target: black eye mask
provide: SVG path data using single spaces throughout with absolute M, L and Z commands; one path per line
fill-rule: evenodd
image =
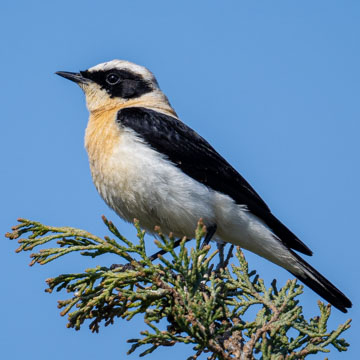
M 100 85 L 101 88 L 106 90 L 111 97 L 118 97 L 126 99 L 135 98 L 139 97 L 144 94 L 152 91 L 152 87 L 150 83 L 146 81 L 139 75 L 133 73 L 129 71 L 113 69 L 108 71 L 96 71 L 92 72 L 86 71 L 80 71 L 81 75 L 86 78 L 91 80 Z

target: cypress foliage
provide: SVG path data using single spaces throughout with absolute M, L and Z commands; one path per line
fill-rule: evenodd
M 290 280 L 279 290 L 274 280 L 269 288 L 255 271 L 249 271 L 247 262 L 240 248 L 234 249 L 232 245 L 226 255 L 223 246 L 212 252 L 210 246 L 201 247 L 201 242 L 207 230 L 200 220 L 195 233 L 195 247 L 189 251 L 185 246 L 186 238 L 182 239 L 179 249 L 174 249 L 175 238 L 165 237 L 158 228 L 155 242 L 158 248 L 167 252 L 166 256 L 159 255 L 158 260 L 151 261 L 146 251 L 144 238 L 146 233 L 140 229 L 138 222 L 134 222 L 137 233 L 137 240 L 133 242 L 123 237 L 113 223 L 103 217 L 104 223 L 112 235 L 101 238 L 86 231 L 69 227 L 54 227 L 23 219 L 6 236 L 10 239 L 20 238 L 17 252 L 28 251 L 56 240 L 57 247 L 41 249 L 31 255 L 31 266 L 37 263 L 42 265 L 73 252 L 79 252 L 83 256 L 97 257 L 106 253 L 116 254 L 121 262 L 110 267 L 98 266 L 76 274 L 63 274 L 47 280 L 47 292 L 67 290 L 71 297 L 57 302 L 63 316 L 67 316 L 67 327 L 79 330 L 87 322 L 91 331 L 98 332 L 101 324 L 108 325 L 120 319 L 130 320 L 135 316 L 142 316 L 145 324 L 139 338 L 127 340 L 131 344 L 128 354 L 142 348 L 141 357 L 163 346 L 173 346 L 179 343 L 191 344 L 195 353 L 188 360 L 201 358 L 226 360 L 235 359 L 303 359 L 309 355 L 329 351 L 330 344 L 338 351 L 346 351 L 349 345 L 340 335 L 350 327 L 350 319 L 333 331 L 326 328 L 331 312 L 331 306 L 318 302 L 319 314 L 308 320 L 304 317 L 298 297 L 304 288 L 294 280 Z M 249 310 L 255 308 L 258 313 L 249 322 Z M 235 261 L 230 262 L 235 249 Z

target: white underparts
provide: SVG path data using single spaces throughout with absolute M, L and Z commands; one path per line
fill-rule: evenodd
M 122 129 L 119 133 L 118 142 L 112 147 L 112 153 L 95 161 L 90 158 L 91 171 L 95 185 L 100 194 L 107 204 L 120 216 L 127 221 L 132 222 L 134 218 L 139 219 L 141 226 L 149 232 L 153 232 L 155 224 L 160 226 L 163 233 L 167 234 L 171 231 L 178 237 L 186 236 L 190 238 L 194 237 L 194 230 L 199 219 L 203 219 L 206 225 L 216 224 L 218 228 L 214 238 L 240 246 L 268 259 L 273 262 L 294 272 L 299 272 L 300 269 L 292 255 L 265 224 L 243 206 L 237 204 L 228 196 L 212 190 L 188 176 L 167 159 L 142 141 L 132 129 Z

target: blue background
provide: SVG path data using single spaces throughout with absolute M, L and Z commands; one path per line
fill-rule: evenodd
M 1 230 L 4 234 L 21 216 L 52 225 L 69 225 L 86 229 L 100 235 L 106 234 L 99 215 L 104 214 L 115 221 L 125 236 L 134 238 L 134 229 L 120 220 L 100 199 L 91 181 L 83 139 L 88 114 L 82 92 L 73 84 L 54 75 L 57 70 L 77 71 L 114 58 L 126 59 L 144 65 L 152 70 L 180 117 L 203 136 L 240 171 L 269 204 L 275 214 L 291 228 L 314 252 L 311 263 L 350 297 L 355 305 L 347 316 L 334 309 L 331 322 L 333 327 L 350 317 L 354 319 L 353 328 L 345 334 L 352 345 L 347 353 L 331 352 L 330 359 L 358 359 L 359 347 L 359 241 L 359 111 L 360 80 L 359 19 L 360 5 L 358 1 L 156 1 L 3 1 L 0 6 L 1 61 L 1 199 L 2 205 Z M 27 267 L 29 254 L 14 254 L 15 243 L 3 239 L 0 252 L 2 275 L 0 317 L 0 357 L 6 359 L 96 359 L 103 358 L 124 359 L 127 348 L 126 339 L 137 336 L 144 327 L 140 318 L 131 322 L 119 321 L 93 335 L 85 326 L 79 333 L 65 328 L 66 319 L 59 317 L 56 301 L 67 297 L 66 293 L 46 294 L 44 280 L 59 273 L 79 271 L 99 263 L 107 265 L 113 260 L 107 256 L 93 261 L 73 255 L 45 266 Z M 282 285 L 290 277 L 287 272 L 252 254 L 248 254 L 247 259 L 269 283 L 275 276 Z M 157 359 L 170 355 L 174 359 L 184 359 L 192 353 L 191 347 L 178 346 L 159 350 L 146 358 Z M 302 300 L 306 316 L 315 315 L 318 295 L 306 288 Z M 127 358 L 137 359 L 139 352 Z M 312 358 L 323 359 L 324 354 Z

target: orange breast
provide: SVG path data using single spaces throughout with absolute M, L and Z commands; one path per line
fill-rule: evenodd
M 85 147 L 88 153 L 91 168 L 96 164 L 97 166 L 101 166 L 101 164 L 106 162 L 113 152 L 114 146 L 120 143 L 121 131 L 119 127 L 116 123 L 116 116 L 118 109 L 112 109 L 104 111 L 90 114 L 88 125 L 85 134 Z

